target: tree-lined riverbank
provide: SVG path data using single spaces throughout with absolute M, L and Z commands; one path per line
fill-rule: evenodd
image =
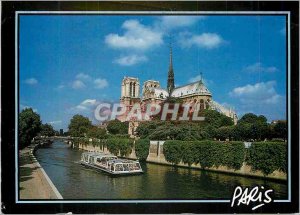
M 145 173 L 141 175 L 122 177 L 112 177 L 111 175 L 86 168 L 77 163 L 80 159 L 82 151 L 73 149 L 67 144 L 60 141 L 55 141 L 50 148 L 40 148 L 36 153 L 36 157 L 61 194 L 62 194 L 65 200 L 69 199 L 104 200 L 110 199 L 115 200 L 119 199 L 124 200 L 137 199 L 141 200 L 160 199 L 230 199 L 234 190 L 235 186 L 253 186 L 260 184 L 267 188 L 275 189 L 274 199 L 285 199 L 287 196 L 287 187 L 285 182 L 272 181 L 260 178 L 252 178 L 207 171 L 177 167 L 166 165 L 160 165 L 151 163 L 141 162 L 142 168 Z
M 286 143 L 282 142 L 259 142 L 253 143 L 248 149 L 243 142 L 238 142 L 202 141 L 176 141 L 172 140 L 166 141 L 151 141 L 144 139 L 137 140 L 120 138 L 103 139 L 81 138 L 73 138 L 70 144 L 75 148 L 92 151 L 100 151 L 112 153 L 118 156 L 134 159 L 138 159 L 161 164 L 187 167 L 234 174 L 259 177 L 282 180 L 286 181 Z

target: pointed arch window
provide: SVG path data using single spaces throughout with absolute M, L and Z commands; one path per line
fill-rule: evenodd
M 203 110 L 204 108 L 204 100 L 202 99 L 200 99 L 200 110 Z
M 133 83 L 133 95 L 131 96 L 135 97 L 135 95 L 136 83 Z
M 131 98 L 132 94 L 132 82 L 130 82 L 129 87 L 130 90 L 129 95 Z

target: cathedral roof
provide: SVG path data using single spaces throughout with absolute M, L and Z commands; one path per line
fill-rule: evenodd
M 148 90 L 154 94 L 155 98 L 159 98 L 163 99 L 167 98 L 169 94 L 168 93 L 165 89 L 159 88 L 149 87 Z
M 211 96 L 211 93 L 207 88 L 202 81 L 197 81 L 183 86 L 177 87 L 173 90 L 171 95 L 174 97 L 180 97 L 190 95 L 192 94 L 207 95 Z

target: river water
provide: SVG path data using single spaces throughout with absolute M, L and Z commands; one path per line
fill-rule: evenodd
M 237 185 L 248 186 L 262 185 L 266 188 L 273 188 L 275 199 L 287 199 L 287 187 L 285 183 L 276 182 L 272 181 L 226 174 L 185 168 L 179 168 L 168 166 L 146 163 L 141 163 L 144 174 L 133 176 L 111 176 L 107 174 L 86 168 L 77 163 L 80 159 L 82 151 L 70 148 L 69 145 L 59 141 L 55 141 L 49 148 L 41 148 L 36 151 L 36 157 L 64 199 L 230 199 L 234 190 Z

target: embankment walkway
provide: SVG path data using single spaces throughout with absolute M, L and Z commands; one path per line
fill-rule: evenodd
M 39 199 L 63 199 L 61 195 L 56 188 L 39 163 L 34 156 L 32 151 L 34 148 L 29 147 L 19 151 L 20 166 L 19 167 L 20 179 L 19 177 L 20 200 Z

